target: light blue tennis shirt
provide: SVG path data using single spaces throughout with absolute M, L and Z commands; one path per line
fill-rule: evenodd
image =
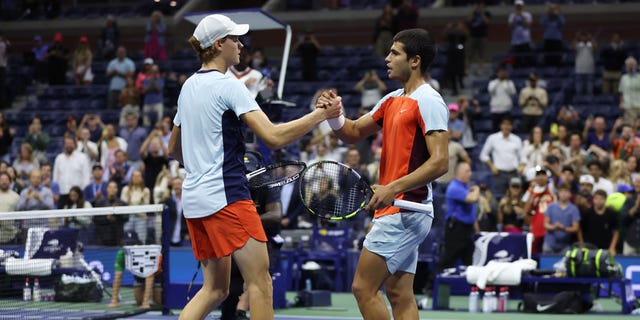
M 184 84 L 179 95 L 177 113 L 174 119 L 174 125 L 180 126 L 182 152 L 186 174 L 183 184 L 183 212 L 186 218 L 198 218 L 213 214 L 234 202 L 251 198 L 247 183 L 243 158 L 245 151 L 243 128 L 239 116 L 250 111 L 261 109 L 243 83 L 216 70 L 195 72 Z

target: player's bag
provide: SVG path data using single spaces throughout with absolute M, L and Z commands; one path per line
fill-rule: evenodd
M 567 250 L 564 258 L 567 276 L 572 277 L 614 277 L 620 275 L 621 271 L 618 264 L 613 259 L 610 255 L 609 251 L 604 249 L 599 249 L 590 244 L 586 244 L 582 247 L 575 245 Z
M 552 296 L 538 293 L 523 293 L 523 301 L 518 305 L 518 310 L 528 313 L 541 313 L 564 314 L 580 314 L 589 311 L 593 305 L 592 301 L 583 299 L 579 291 L 562 291 Z
M 62 278 L 57 281 L 54 286 L 55 295 L 54 300 L 57 302 L 101 302 L 103 297 L 102 291 L 100 289 L 95 280 L 82 277 L 62 275 Z

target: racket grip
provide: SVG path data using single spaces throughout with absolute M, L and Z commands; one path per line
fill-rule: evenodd
M 398 199 L 394 200 L 393 206 L 402 209 L 420 212 L 425 212 L 433 214 L 433 204 L 429 203 L 429 204 L 420 203 L 406 200 L 405 200 Z

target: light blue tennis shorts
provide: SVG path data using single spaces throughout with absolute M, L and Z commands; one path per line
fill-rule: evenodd
M 424 240 L 430 231 L 433 219 L 433 212 L 401 212 L 396 214 L 388 215 L 377 218 L 373 220 L 373 227 L 366 236 L 364 243 L 364 247 L 370 251 L 381 256 L 385 259 L 389 273 L 393 274 L 399 271 L 415 274 L 416 270 L 418 254 L 418 247 Z

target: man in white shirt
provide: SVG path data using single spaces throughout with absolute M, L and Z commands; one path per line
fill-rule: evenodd
M 90 132 L 88 128 L 85 127 L 80 129 L 78 144 L 76 151 L 85 154 L 89 158 L 90 162 L 97 161 L 98 159 L 98 148 L 96 143 L 90 140 Z
M 270 79 L 265 78 L 261 72 L 250 67 L 249 64 L 251 60 L 251 55 L 249 55 L 247 47 L 241 48 L 240 63 L 234 66 L 230 66 L 226 74 L 234 77 L 243 83 L 249 90 L 254 98 L 255 99 L 261 91 L 268 88 L 269 84 L 273 84 Z
M 10 189 L 11 183 L 11 179 L 8 173 L 4 172 L 0 172 L 0 212 L 8 212 L 15 211 L 20 197 L 17 193 Z M 14 220 L 0 220 L 0 244 L 7 243 L 13 240 L 17 234 L 18 230 Z
M 68 200 L 68 196 L 70 189 L 74 186 L 83 187 L 89 184 L 91 175 L 91 170 L 89 158 L 84 154 L 76 151 L 77 147 L 75 138 L 67 135 L 64 139 L 64 152 L 57 155 L 54 162 L 53 175 L 53 181 L 59 184 L 60 190 L 60 195 L 58 203 L 58 207 L 61 209 Z
M 609 180 L 601 176 L 603 172 L 601 163 L 597 161 L 593 161 L 588 164 L 588 168 L 590 175 L 594 178 L 593 191 L 600 190 L 606 191 L 607 195 L 611 195 L 614 191 L 614 187 L 613 183 Z
M 508 183 L 511 178 L 516 177 L 522 172 L 524 166 L 520 164 L 520 161 L 523 148 L 522 141 L 518 136 L 512 133 L 513 126 L 511 118 L 505 117 L 500 124 L 500 131 L 489 136 L 485 142 L 480 155 L 480 160 L 488 165 L 493 174 L 493 191 L 498 195 L 504 195 L 508 187 Z
M 493 126 L 493 130 L 499 130 L 499 126 L 502 118 L 509 115 L 513 105 L 512 98 L 516 93 L 516 89 L 514 84 L 505 68 L 501 67 L 497 72 L 497 78 L 489 82 L 488 87 L 488 91 L 491 97 L 490 102 L 490 110 Z

